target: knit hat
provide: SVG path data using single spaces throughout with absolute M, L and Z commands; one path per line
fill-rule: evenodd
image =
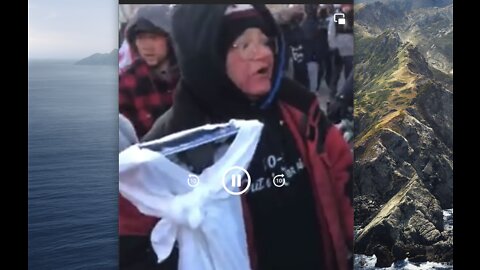
M 222 42 L 221 47 L 223 50 L 224 56 L 232 44 L 246 29 L 251 28 L 257 28 L 261 29 L 264 34 L 268 36 L 272 36 L 273 32 L 267 25 L 260 13 L 250 4 L 233 4 L 226 9 L 225 16 L 223 21 L 223 25 L 221 41 Z

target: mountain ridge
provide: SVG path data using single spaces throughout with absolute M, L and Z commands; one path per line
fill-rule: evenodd
M 441 215 L 443 209 L 453 208 L 453 63 L 451 51 L 453 47 L 453 26 L 451 1 L 422 1 L 418 3 L 408 0 L 391 0 L 371 3 L 362 3 L 355 5 L 355 88 L 354 193 L 355 225 L 358 231 L 355 238 L 355 254 L 377 255 L 377 267 L 389 267 L 393 262 L 407 258 L 411 261 L 423 262 L 428 261 L 451 262 L 453 258 L 453 234 L 444 230 Z M 422 38 L 422 34 L 429 31 L 433 33 Z
M 117 65 L 118 63 L 118 49 L 114 49 L 109 53 L 95 53 L 91 55 L 76 62 L 75 61 L 75 65 L 109 65 L 107 66 L 113 65 Z

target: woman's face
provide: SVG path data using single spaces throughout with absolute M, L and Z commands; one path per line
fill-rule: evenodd
M 256 100 L 268 93 L 271 87 L 271 80 L 274 64 L 274 58 L 272 50 L 269 45 L 270 41 L 268 37 L 258 28 L 248 28 L 234 41 L 232 46 L 228 49 L 226 60 L 226 68 L 227 74 L 234 84 L 251 100 Z

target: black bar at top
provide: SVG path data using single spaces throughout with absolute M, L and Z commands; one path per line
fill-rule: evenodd
M 224 2 L 218 1 L 212 1 L 206 2 L 204 1 L 200 3 L 196 2 L 191 2 L 179 0 L 175 1 L 150 0 L 119 0 L 119 4 L 195 4 L 219 4 L 234 3 L 231 1 Z M 259 3 L 270 4 L 353 4 L 354 0 L 319 0 L 315 1 L 306 1 L 302 2 L 288 1 L 275 1 L 272 3 L 267 3 L 263 1 Z M 257 1 L 252 1 L 255 3 Z

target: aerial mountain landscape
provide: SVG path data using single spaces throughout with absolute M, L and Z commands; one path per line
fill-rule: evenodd
M 355 253 L 376 257 L 376 267 L 390 267 L 393 263 L 407 259 L 411 262 L 442 262 L 448 265 L 453 264 L 453 236 L 451 222 L 445 219 L 445 215 L 452 215 L 453 207 L 453 1 L 439 0 L 414 1 L 410 0 L 387 0 L 383 1 L 356 1 L 355 12 L 355 140 L 354 200 L 356 233 L 355 238 Z

